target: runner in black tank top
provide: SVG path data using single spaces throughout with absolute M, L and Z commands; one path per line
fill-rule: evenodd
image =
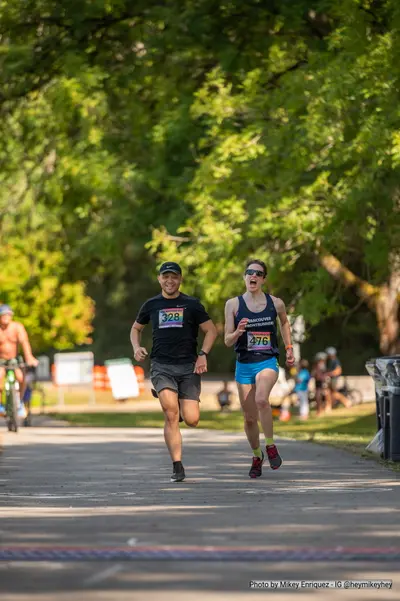
M 239 336 L 235 344 L 234 348 L 237 354 L 237 361 L 241 363 L 258 363 L 272 357 L 278 357 L 279 353 L 277 337 L 277 311 L 270 295 L 265 294 L 266 304 L 265 309 L 260 312 L 253 312 L 247 306 L 243 296 L 238 297 L 239 303 L 239 308 L 233 321 L 236 329 L 239 323 L 243 319 L 248 319 L 245 332 Z
M 247 262 L 244 278 L 246 289 L 245 295 L 227 300 L 225 311 L 225 345 L 234 346 L 237 356 L 235 377 L 245 420 L 245 431 L 250 445 L 253 450 L 253 459 L 249 474 L 252 479 L 261 476 L 264 456 L 260 446 L 258 420 L 260 420 L 265 437 L 266 451 L 271 469 L 279 469 L 282 461 L 273 439 L 273 424 L 269 396 L 279 374 L 279 368 L 277 359 L 279 355 L 277 335 L 277 318 L 279 318 L 281 331 L 286 351 L 286 363 L 290 366 L 294 364 L 293 348 L 291 342 L 290 326 L 287 317 L 285 306 L 282 300 L 264 293 L 262 289 L 267 272 L 265 262 L 253 258 Z

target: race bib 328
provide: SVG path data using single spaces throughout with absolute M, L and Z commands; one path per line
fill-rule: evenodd
M 171 308 L 159 310 L 159 328 L 183 327 L 183 313 L 184 309 L 181 307 L 177 308 Z

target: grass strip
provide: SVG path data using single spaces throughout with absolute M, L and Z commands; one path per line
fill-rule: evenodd
M 350 409 L 335 409 L 331 414 L 318 417 L 311 415 L 309 420 L 303 421 L 293 418 L 288 422 L 274 421 L 274 431 L 276 435 L 297 440 L 320 443 L 348 450 L 362 457 L 373 459 L 394 470 L 400 471 L 400 463 L 381 460 L 377 455 L 368 452 L 364 449 L 372 439 L 376 432 L 375 403 L 366 403 Z M 99 427 L 154 428 L 161 428 L 165 425 L 162 412 L 152 412 L 108 413 L 66 413 L 49 414 L 55 419 L 61 419 L 74 426 Z M 198 428 L 236 432 L 243 432 L 243 417 L 241 411 L 235 411 L 224 413 L 216 411 L 204 411 L 201 415 L 201 419 Z M 181 428 L 186 428 L 185 424 L 181 424 Z

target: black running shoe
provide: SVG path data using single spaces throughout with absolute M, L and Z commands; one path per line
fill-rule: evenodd
M 270 445 L 266 446 L 266 450 L 270 465 L 271 469 L 275 470 L 279 468 L 282 464 L 282 460 L 278 452 L 276 445 L 274 444 L 275 445 Z
M 170 480 L 173 482 L 180 482 L 184 480 L 185 478 L 185 471 L 183 466 L 180 462 L 175 465 L 174 464 L 173 473 Z
M 249 473 L 249 477 L 252 478 L 256 478 L 261 476 L 262 474 L 262 467 L 264 460 L 264 455 L 262 452 L 262 456 L 261 460 L 259 457 L 254 456 L 252 461 L 252 465 L 250 470 Z

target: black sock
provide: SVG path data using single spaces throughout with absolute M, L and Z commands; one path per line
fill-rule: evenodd
M 173 465 L 174 469 L 175 469 L 182 466 L 182 465 L 181 461 L 175 461 L 177 462 L 173 462 Z

